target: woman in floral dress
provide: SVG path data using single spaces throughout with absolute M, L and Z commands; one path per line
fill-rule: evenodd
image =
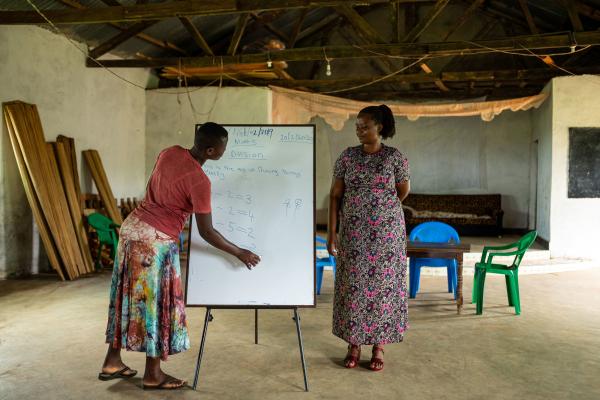
M 410 189 L 408 161 L 398 149 L 383 145 L 382 139 L 391 138 L 395 133 L 394 115 L 386 105 L 365 107 L 357 116 L 356 131 L 360 145 L 345 149 L 336 162 L 330 198 L 328 244 L 328 251 L 339 258 L 335 284 L 333 315 L 333 334 L 348 342 L 348 352 L 344 362 L 347 369 L 356 367 L 360 358 L 360 345 L 373 345 L 370 369 L 376 371 L 383 369 L 383 349 L 385 344 L 401 342 L 408 325 L 407 312 L 408 298 L 406 280 L 407 271 L 405 222 L 401 202 L 406 198 Z M 336 232 L 339 218 L 340 225 L 339 240 Z

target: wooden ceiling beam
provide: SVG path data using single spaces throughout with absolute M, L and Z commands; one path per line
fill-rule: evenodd
M 325 48 L 329 58 L 341 59 L 385 57 L 381 55 L 422 57 L 427 55 L 436 56 L 446 56 L 480 54 L 494 52 L 498 50 L 521 51 L 525 48 L 533 50 L 568 48 L 572 45 L 572 36 L 580 46 L 600 44 L 600 31 L 591 31 L 587 32 L 563 33 L 542 36 L 538 35 L 522 36 L 502 39 L 467 42 L 406 43 L 394 44 L 375 44 L 359 46 L 329 46 Z M 151 60 L 106 60 L 102 63 L 107 66 L 128 68 L 137 67 L 158 67 L 178 65 L 180 59 L 183 67 L 196 67 L 222 64 L 266 62 L 269 58 L 273 61 L 303 61 L 320 60 L 324 58 L 323 47 L 313 47 L 289 49 L 269 53 L 247 54 L 232 56 L 168 58 L 159 58 Z M 88 60 L 88 66 L 98 67 L 95 63 Z
M 43 10 L 46 17 L 56 24 L 89 24 L 113 22 L 131 22 L 149 20 L 158 20 L 183 16 L 206 15 L 241 14 L 255 12 L 336 6 L 347 4 L 356 5 L 368 5 L 388 3 L 394 0 L 372 0 L 350 1 L 316 0 L 261 0 L 179 0 L 181 1 L 140 4 L 99 8 L 90 8 L 83 10 Z M 0 11 L 0 25 L 46 24 L 46 20 L 35 11 Z
M 366 84 L 377 81 L 368 87 L 379 87 L 383 85 L 398 84 L 432 84 L 437 86 L 437 81 L 443 81 L 447 83 L 474 82 L 525 82 L 529 81 L 542 82 L 557 76 L 565 75 L 566 73 L 558 69 L 542 68 L 537 69 L 482 71 L 444 72 L 437 74 L 401 74 L 379 81 L 378 80 L 384 76 L 352 78 L 324 79 L 316 80 L 312 79 L 278 80 L 247 79 L 246 82 L 258 85 L 275 85 L 288 88 L 297 88 L 301 87 L 313 89 L 328 90 L 341 89 Z M 571 71 L 578 74 L 595 74 L 600 73 L 600 65 L 585 67 L 575 67 Z M 188 83 L 194 83 L 201 84 L 214 79 L 214 75 L 200 78 L 194 77 L 188 78 Z M 229 80 L 225 76 L 223 80 Z
M 393 38 L 393 42 L 397 43 L 401 41 L 402 31 L 401 26 L 402 14 L 401 7 L 399 3 L 393 3 L 392 7 L 392 20 Z
M 406 91 L 381 91 L 371 92 L 367 91 L 342 94 L 346 98 L 363 101 L 378 100 L 393 100 L 415 98 L 421 99 L 425 98 L 432 99 L 450 99 L 454 100 L 459 99 L 479 98 L 485 96 L 488 101 L 494 99 L 502 99 L 531 96 L 539 93 L 543 86 L 542 84 L 534 87 L 514 88 L 510 87 L 504 88 L 497 88 L 493 87 L 489 88 L 455 88 L 450 92 L 444 92 L 428 89 L 420 89 L 418 88 Z
M 196 44 L 205 54 L 213 56 L 214 54 L 212 50 L 202 35 L 197 28 L 193 23 L 189 17 L 183 17 L 178 18 L 182 24 L 188 31 Z
M 296 42 L 297 42 L 313 35 L 319 32 L 324 28 L 332 24 L 337 24 L 341 19 L 339 15 L 335 13 L 332 13 L 318 22 L 302 30 L 298 35 Z
M 358 12 L 348 5 L 344 5 L 342 6 L 336 7 L 336 11 L 341 15 L 345 17 L 348 21 L 356 30 L 356 31 L 368 41 L 372 43 L 387 43 L 387 40 L 380 35 Z
M 593 19 L 597 21 L 600 21 L 600 10 L 595 9 L 595 8 L 583 3 L 579 1 L 576 4 L 577 11 L 583 15 L 591 19 Z
M 536 26 L 526 0 L 519 0 L 519 3 L 527 22 L 530 30 L 532 34 L 538 34 L 539 32 Z
M 89 52 L 89 56 L 95 59 L 115 48 L 119 45 L 140 33 L 144 30 L 160 21 L 142 21 L 134 24 L 126 30 L 123 31 L 107 41 L 97 46 Z
M 579 16 L 578 10 L 574 0 L 560 0 L 566 9 L 568 13 L 574 31 L 583 31 L 584 29 L 583 25 Z
M 522 13 L 513 7 L 506 5 L 506 2 L 491 0 L 485 2 L 485 7 L 481 9 L 492 17 L 499 18 L 497 17 L 503 18 L 518 26 L 529 29 L 527 22 L 522 19 Z M 536 20 L 536 27 L 546 32 L 554 32 L 559 28 L 554 24 L 550 22 L 539 19 Z
M 183 55 L 188 55 L 188 53 L 184 50 L 172 43 L 158 39 L 144 33 L 139 33 L 135 36 L 139 39 L 156 46 L 162 48 L 166 50 L 173 51 Z M 58 0 L 63 4 L 69 7 L 76 9 L 82 10 L 88 8 L 83 5 L 77 0 Z M 114 23 L 109 23 L 107 24 L 121 31 L 125 31 L 129 28 L 122 24 Z
M 449 2 L 449 0 L 438 0 L 433 7 L 427 14 L 404 38 L 404 42 L 415 42 L 419 37 L 427 28 L 433 21 L 443 10 Z
M 308 13 L 308 9 L 305 9 L 301 10 L 300 15 L 294 26 L 294 27 L 287 43 L 287 48 L 293 48 L 298 38 L 303 24 L 306 17 Z
M 471 4 L 465 11 L 458 19 L 455 23 L 446 33 L 443 38 L 444 42 L 455 32 L 477 11 L 481 7 L 485 0 L 474 0 Z
M 363 47 L 372 43 L 358 33 L 352 34 L 353 30 L 355 31 L 351 25 L 344 24 L 336 31 L 345 41 L 349 45 L 354 45 L 359 47 Z M 365 58 L 365 63 L 369 64 L 377 73 L 388 74 L 395 69 L 389 59 L 371 58 Z M 326 52 L 329 59 L 331 58 L 327 50 L 322 51 L 324 57 Z
M 248 21 L 250 16 L 248 13 L 246 13 L 239 16 L 237 24 L 234 32 L 228 49 L 227 54 L 231 56 L 235 55 L 236 52 L 239 45 L 244 32 Z
M 257 14 L 255 13 L 250 13 L 250 17 L 258 24 L 281 40 L 283 43 L 287 43 L 289 41 L 289 37 L 285 33 L 281 31 L 269 22 L 266 21 Z

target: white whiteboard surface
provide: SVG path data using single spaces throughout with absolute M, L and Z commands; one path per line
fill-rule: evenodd
M 258 307 L 315 306 L 315 291 L 314 184 L 314 155 L 315 129 L 313 125 L 250 125 L 246 126 L 224 125 L 229 133 L 228 149 L 219 161 L 206 161 L 203 169 L 210 179 L 212 187 L 212 210 L 213 226 L 230 241 L 259 255 L 262 261 L 253 270 L 249 270 L 237 259 L 209 245 L 200 237 L 195 219 L 191 222 L 186 291 L 186 306 Z

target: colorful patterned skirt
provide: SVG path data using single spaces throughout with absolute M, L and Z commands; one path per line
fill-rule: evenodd
M 179 260 L 178 245 L 176 241 L 130 214 L 121 227 L 118 249 L 113 269 L 106 339 L 115 348 L 123 348 L 133 351 L 145 352 L 148 357 L 160 357 L 163 361 L 170 355 L 187 350 L 189 346 Z

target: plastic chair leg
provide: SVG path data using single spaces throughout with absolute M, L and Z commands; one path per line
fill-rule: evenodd
M 513 296 L 515 307 L 515 311 L 518 316 L 521 313 L 520 296 L 518 278 L 518 273 L 516 270 L 513 274 L 513 290 L 514 288 Z
M 507 293 L 508 301 L 509 306 L 514 306 L 514 302 L 515 300 L 513 296 L 514 290 L 513 285 L 513 281 L 512 276 L 506 275 L 505 276 L 505 281 Z
M 484 286 L 485 284 L 486 271 L 482 269 L 479 273 L 478 292 L 477 300 L 476 313 L 477 315 L 481 315 L 483 311 Z
M 477 303 L 478 289 L 478 285 L 479 271 L 476 267 L 475 269 L 473 282 L 472 295 L 472 303 Z
M 454 290 L 455 296 L 456 299 L 457 289 L 457 285 L 458 281 L 457 277 L 458 269 L 458 264 L 457 260 L 454 260 L 452 261 L 453 265 L 453 286 Z
M 420 288 L 420 279 L 421 265 L 416 265 L 415 270 L 415 297 L 418 292 L 419 292 Z
M 454 300 L 457 300 L 457 270 L 456 266 L 453 266 L 452 271 L 452 289 L 454 296 Z
M 409 265 L 409 298 L 415 298 L 416 293 L 415 280 L 415 273 L 416 275 L 415 268 L 415 263 L 413 259 L 411 259 Z
M 323 266 L 318 266 L 316 269 L 316 275 L 317 273 L 316 280 L 316 294 L 319 295 L 321 290 L 323 275 Z
M 448 266 L 447 269 L 447 279 L 448 293 L 452 293 L 454 291 L 453 280 L 453 268 L 452 266 Z

